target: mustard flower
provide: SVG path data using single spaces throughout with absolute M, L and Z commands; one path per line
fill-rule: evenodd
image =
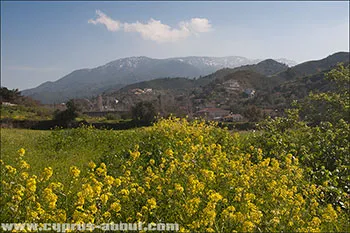
M 70 166 L 70 171 L 74 178 L 75 176 L 75 178 L 79 177 L 80 173 L 80 171 L 76 166 L 72 166 L 71 168 Z

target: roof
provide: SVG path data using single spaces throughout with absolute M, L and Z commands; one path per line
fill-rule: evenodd
M 232 114 L 228 115 L 224 117 L 225 119 L 230 118 L 237 117 L 238 118 L 242 118 L 244 117 L 240 114 Z

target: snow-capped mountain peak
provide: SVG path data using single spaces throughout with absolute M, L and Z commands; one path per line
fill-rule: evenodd
M 285 64 L 290 67 L 297 65 L 298 63 L 292 60 L 291 60 L 284 58 L 277 58 L 279 59 L 274 59 L 275 61 Z

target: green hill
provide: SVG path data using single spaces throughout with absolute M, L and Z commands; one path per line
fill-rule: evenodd
M 305 62 L 288 69 L 285 71 L 276 75 L 278 78 L 284 81 L 306 76 L 317 74 L 317 73 L 329 70 L 335 67 L 339 62 L 348 63 L 349 61 L 349 52 L 339 52 L 334 54 L 333 54 L 323 59 L 319 60 Z

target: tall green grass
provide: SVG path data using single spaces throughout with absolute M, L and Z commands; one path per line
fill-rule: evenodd
M 119 150 L 125 151 L 128 147 L 127 145 L 131 142 L 131 138 L 135 139 L 135 130 L 121 131 L 101 130 L 86 128 L 45 131 L 41 131 L 21 129 L 1 129 L 1 159 L 6 163 L 13 164 L 14 160 L 17 155 L 17 150 L 21 148 L 25 148 L 27 161 L 31 164 L 31 168 L 33 172 L 39 174 L 44 168 L 49 166 L 53 168 L 57 176 L 55 178 L 62 181 L 66 179 L 69 167 L 74 165 L 80 167 L 86 166 L 90 160 L 99 161 L 102 156 L 115 153 Z

